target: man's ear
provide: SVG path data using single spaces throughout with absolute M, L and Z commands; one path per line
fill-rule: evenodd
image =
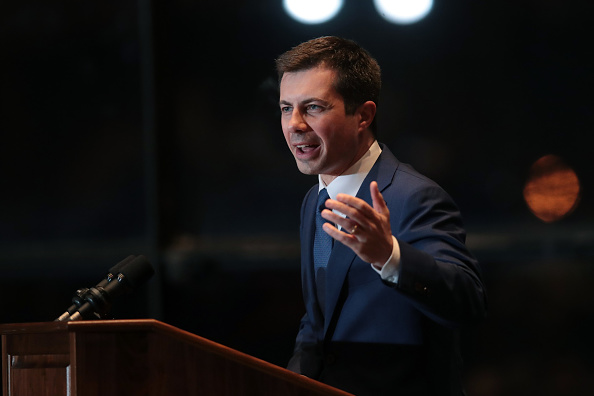
M 358 109 L 359 119 L 359 131 L 363 131 L 370 128 L 372 122 L 375 116 L 376 112 L 376 106 L 375 102 L 371 101 L 367 101 L 361 105 Z

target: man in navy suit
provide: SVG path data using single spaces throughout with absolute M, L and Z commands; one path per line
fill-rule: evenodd
M 435 183 L 396 159 L 387 147 L 377 142 L 374 123 L 381 84 L 380 67 L 368 52 L 352 41 L 336 37 L 323 37 L 303 43 L 281 55 L 276 63 L 279 75 L 281 120 L 284 135 L 301 173 L 319 175 L 319 183 L 308 192 L 302 204 L 300 230 L 303 292 L 306 311 L 301 323 L 289 369 L 357 395 L 463 395 L 458 332 L 462 326 L 482 320 L 486 310 L 486 295 L 477 263 L 465 246 L 465 235 L 459 211 L 450 197 Z

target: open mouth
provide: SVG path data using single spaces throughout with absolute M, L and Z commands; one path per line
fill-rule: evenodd
M 296 147 L 298 152 L 303 153 L 307 153 L 312 151 L 319 147 L 319 145 L 297 145 Z

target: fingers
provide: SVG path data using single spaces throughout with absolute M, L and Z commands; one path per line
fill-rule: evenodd
M 336 213 L 335 213 L 330 210 L 326 209 L 321 212 L 323 218 L 328 221 L 339 226 L 346 231 L 351 232 L 355 226 L 359 226 L 357 222 L 349 218 L 345 218 Z
M 358 223 L 364 222 L 374 218 L 374 209 L 364 201 L 358 198 L 344 194 L 338 194 L 335 201 L 331 199 L 326 202 L 326 209 L 335 210 L 345 215 Z
M 391 253 L 393 240 L 390 225 L 389 210 L 376 182 L 370 183 L 371 205 L 359 198 L 344 194 L 338 194 L 336 199 L 328 199 L 325 204 L 326 208 L 321 213 L 323 218 L 330 222 L 323 225 L 324 231 L 333 238 L 352 249 L 362 260 L 381 266 L 387 259 Z
M 324 231 L 330 236 L 334 239 L 353 249 L 357 254 L 358 250 L 357 246 L 361 245 L 363 242 L 358 239 L 353 235 L 344 232 L 337 229 L 336 227 L 329 223 L 325 223 L 323 226 Z
M 364 224 L 367 222 L 373 222 L 377 220 L 378 216 L 389 216 L 389 210 L 381 194 L 377 188 L 377 184 L 374 182 L 371 188 L 372 201 L 373 207 L 372 207 L 364 201 L 358 198 L 344 194 L 338 194 L 335 201 L 331 199 L 326 202 L 326 208 L 332 210 L 339 212 L 343 214 L 354 221 L 354 223 Z M 338 221 L 334 221 L 335 217 L 331 218 L 323 217 L 348 229 L 352 229 L 352 224 L 344 225 Z
M 361 233 L 366 234 L 364 230 L 370 230 L 378 228 L 377 224 L 388 210 L 382 196 L 377 187 L 377 183 L 373 182 L 371 186 L 373 209 L 368 203 L 361 199 L 345 194 L 338 194 L 336 200 L 327 200 L 325 204 L 326 208 L 322 213 L 322 217 L 332 223 L 343 228 L 336 231 L 340 233 L 357 234 L 361 237 Z M 365 237 L 358 239 L 363 240 Z

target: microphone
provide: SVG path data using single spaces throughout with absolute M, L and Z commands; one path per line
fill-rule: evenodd
M 66 312 L 56 319 L 56 321 L 72 321 L 105 318 L 111 308 L 113 299 L 125 293 L 130 292 L 137 286 L 145 282 L 154 274 L 154 270 L 146 257 L 142 255 L 136 256 L 131 255 L 126 258 L 111 268 L 105 278 L 94 287 L 90 288 L 85 288 L 77 290 L 72 300 L 73 304 Z
M 65 321 L 82 306 L 85 302 L 85 297 L 89 291 L 89 288 L 83 288 L 77 290 L 72 300 L 73 305 L 68 308 L 66 312 L 56 319 L 55 321 Z M 122 268 L 128 263 L 134 260 L 135 256 L 131 255 L 118 263 L 108 270 L 106 277 L 102 281 L 98 283 L 96 287 L 104 287 L 116 277 L 120 270 Z

